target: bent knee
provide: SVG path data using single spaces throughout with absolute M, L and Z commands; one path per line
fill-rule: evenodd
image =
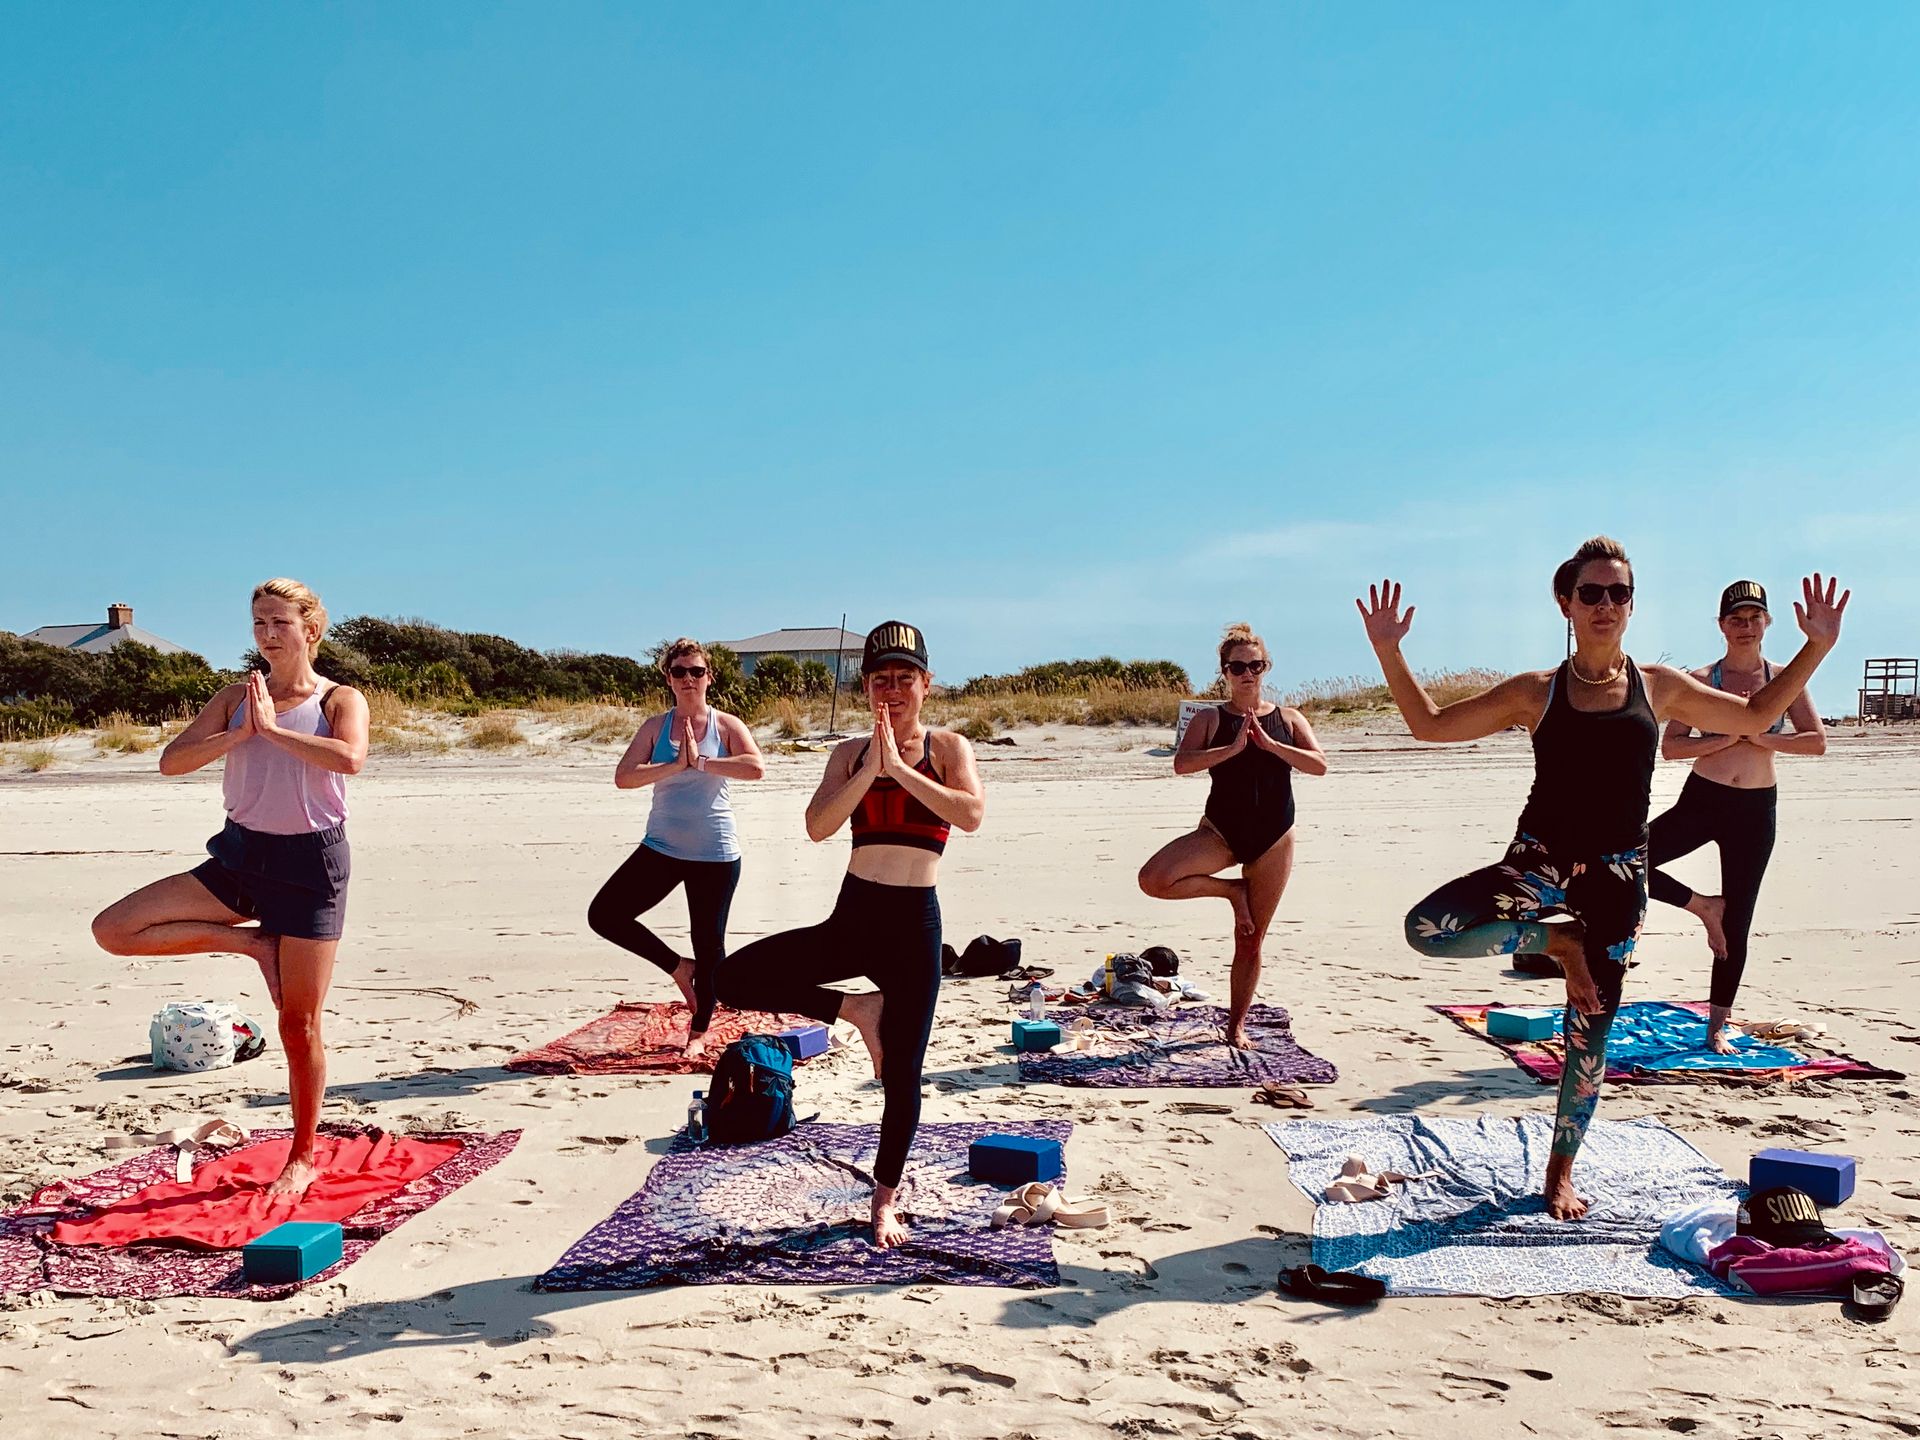
M 1405 914 L 1403 932 L 1405 941 L 1410 948 L 1425 955 L 1435 953 L 1436 949 L 1434 942 L 1439 936 L 1439 929 L 1423 912 L 1420 906 Z
M 1164 898 L 1169 879 L 1162 867 L 1156 862 L 1151 860 L 1142 866 L 1137 875 L 1137 882 L 1141 891 L 1152 898 Z
M 131 947 L 134 931 L 116 913 L 118 906 L 110 906 L 95 916 L 91 923 L 92 935 L 98 945 L 110 954 L 127 955 L 135 953 Z

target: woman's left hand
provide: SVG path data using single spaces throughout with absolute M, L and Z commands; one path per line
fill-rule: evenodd
M 879 722 L 876 726 L 876 736 L 879 746 L 881 774 L 893 778 L 904 768 L 893 727 L 884 707 L 878 709 Z
M 1268 753 L 1277 753 L 1277 743 L 1260 722 L 1260 716 L 1250 713 L 1246 720 L 1245 730 L 1253 746 Z
M 1796 602 L 1794 607 L 1796 619 L 1808 639 L 1830 650 L 1838 641 L 1843 614 L 1850 597 L 1850 590 L 1840 594 L 1836 602 L 1837 579 L 1826 579 L 1823 590 L 1821 575 L 1817 571 L 1810 579 L 1803 579 L 1803 602 Z

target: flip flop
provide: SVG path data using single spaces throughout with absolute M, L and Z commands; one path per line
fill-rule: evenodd
M 996 978 L 1002 981 L 1029 981 L 1051 977 L 1055 973 L 1052 967 L 1028 965 L 1019 965 L 1000 973 Z
M 1803 1023 L 1780 1019 L 1746 1024 L 1740 1028 L 1750 1037 L 1767 1040 L 1793 1040 L 1812 1041 L 1824 1038 L 1828 1028 L 1822 1023 Z
M 1853 1317 L 1867 1323 L 1878 1323 L 1890 1317 L 1903 1293 L 1903 1281 L 1895 1275 L 1882 1272 L 1861 1275 L 1854 1280 L 1851 1293 Z
M 1314 1101 L 1301 1087 L 1270 1081 L 1263 1084 L 1251 1093 L 1254 1103 L 1266 1104 L 1281 1109 L 1314 1109 Z
M 1369 1305 L 1383 1298 L 1387 1291 L 1386 1283 L 1376 1278 L 1349 1272 L 1330 1272 L 1317 1265 L 1308 1264 L 1281 1270 L 1278 1282 L 1280 1289 L 1299 1298 L 1340 1305 Z
M 1015 1191 L 992 1214 L 992 1228 L 1040 1225 L 1052 1223 L 1064 1228 L 1100 1228 L 1110 1223 L 1107 1206 L 1085 1197 L 1069 1201 L 1052 1185 L 1042 1182 L 1032 1182 Z

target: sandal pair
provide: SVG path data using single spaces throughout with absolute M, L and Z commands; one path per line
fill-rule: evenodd
M 1252 1092 L 1252 1100 L 1256 1103 L 1269 1105 L 1281 1109 L 1314 1109 L 1314 1102 L 1303 1088 L 1274 1081 L 1268 1081 Z
M 993 1212 L 992 1227 L 996 1229 L 1012 1226 L 1035 1226 L 1051 1223 L 1064 1228 L 1099 1228 L 1108 1224 L 1109 1214 L 1105 1205 L 1086 1197 L 1070 1201 L 1053 1185 L 1042 1182 L 1032 1182 L 1015 1191 Z
M 1281 1290 L 1298 1298 L 1316 1300 L 1337 1305 L 1369 1305 L 1383 1298 L 1387 1291 L 1386 1283 L 1376 1278 L 1351 1272 L 1328 1271 L 1318 1265 L 1309 1264 L 1281 1270 L 1278 1283 Z

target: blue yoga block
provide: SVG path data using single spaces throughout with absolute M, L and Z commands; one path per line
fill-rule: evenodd
M 823 1024 L 811 1024 L 778 1031 L 773 1037 L 787 1049 L 796 1060 L 804 1060 L 826 1052 L 830 1044 L 829 1028 Z
M 1756 1153 L 1749 1162 L 1749 1185 L 1752 1191 L 1777 1186 L 1789 1186 L 1802 1190 L 1823 1206 L 1837 1206 L 1852 1196 L 1856 1181 L 1856 1160 L 1851 1157 L 1771 1147 Z
M 1051 1139 L 1003 1135 L 989 1135 L 971 1143 L 969 1151 L 969 1171 L 974 1178 L 1001 1184 L 1017 1185 L 1039 1180 L 1051 1180 L 1060 1177 L 1065 1169 L 1061 1143 Z
M 1527 1041 L 1552 1038 L 1557 1031 L 1559 1010 L 1552 1007 L 1490 1007 L 1486 1013 L 1486 1023 L 1489 1036 Z
M 343 1253 L 343 1229 L 338 1223 L 287 1222 L 264 1233 L 243 1247 L 243 1265 L 246 1281 L 255 1284 L 285 1284 L 307 1280 L 340 1261 Z
M 1028 1019 L 1015 1019 L 1012 1023 L 1012 1042 L 1017 1049 L 1024 1052 L 1045 1051 L 1060 1043 L 1063 1035 L 1060 1026 L 1052 1021 L 1035 1021 Z

